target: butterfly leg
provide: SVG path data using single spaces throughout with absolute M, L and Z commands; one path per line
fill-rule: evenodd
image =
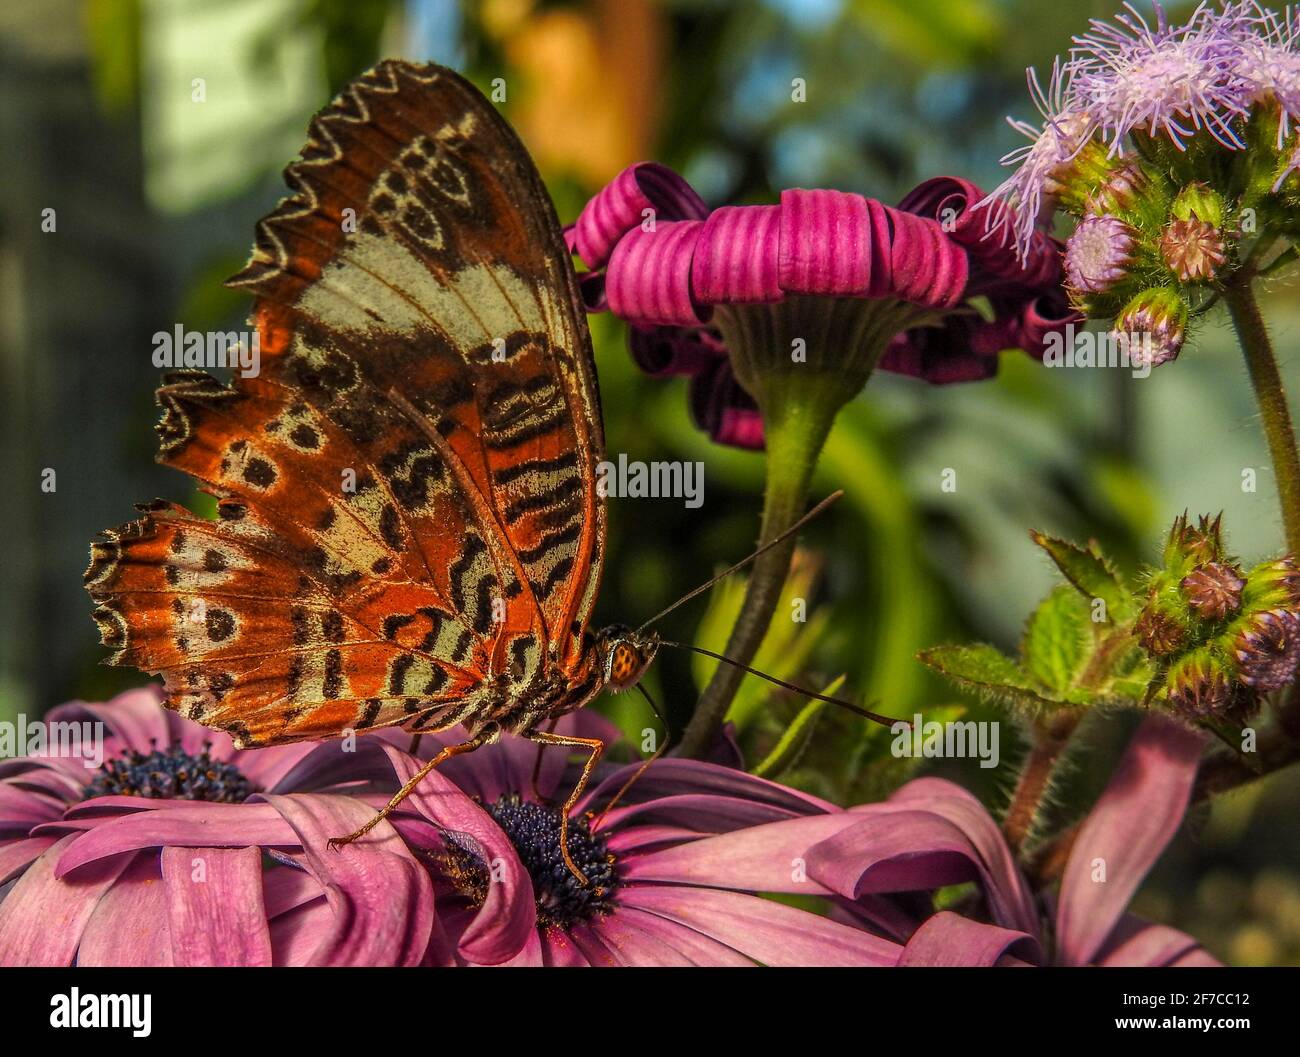
M 649 768 L 654 763 L 663 756 L 669 746 L 671 734 L 668 722 L 644 686 L 639 682 L 634 685 L 647 702 L 654 714 L 664 726 L 664 736 L 659 746 L 650 757 L 645 760 L 605 806 L 593 822 L 593 827 L 599 824 Z
M 588 751 L 588 758 L 584 764 L 581 776 L 561 809 L 559 843 L 565 864 L 577 880 L 584 886 L 588 884 L 588 879 L 571 859 L 567 841 L 570 812 L 581 797 L 604 750 L 604 743 L 599 739 L 591 739 L 559 734 L 550 731 L 534 730 L 524 733 L 524 737 L 541 745 L 557 745 L 573 748 L 582 748 Z
M 543 798 L 539 790 L 539 784 L 545 744 L 538 741 L 538 747 L 531 778 L 531 792 L 534 799 L 540 803 L 544 803 L 547 798 Z M 558 717 L 551 721 L 547 727 L 547 732 L 553 732 L 558 721 Z
M 344 837 L 330 838 L 327 843 L 330 848 L 336 850 L 341 847 L 354 842 L 366 834 L 398 807 L 417 787 L 423 779 L 439 765 L 449 759 L 475 750 L 490 740 L 490 733 L 485 731 L 461 743 L 445 747 L 438 753 L 406 782 L 385 807 L 359 829 Z

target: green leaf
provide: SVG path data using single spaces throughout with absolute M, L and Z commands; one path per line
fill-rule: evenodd
M 1132 592 L 1126 587 L 1094 541 L 1090 541 L 1087 548 L 1032 530 L 1031 539 L 1046 551 L 1069 582 L 1088 599 L 1101 599 L 1105 605 L 1108 623 L 1123 623 L 1135 615 L 1138 607 Z
M 809 701 L 800 711 L 765 758 L 751 772 L 760 777 L 775 777 L 794 765 L 810 738 L 817 719 L 827 702 L 813 699 Z M 840 676 L 820 692 L 827 695 L 834 695 L 844 683 L 845 677 Z
M 982 695 L 1033 713 L 1059 708 L 1065 702 L 1053 700 L 1048 691 L 1014 661 L 989 644 L 939 646 L 922 652 L 918 656 L 922 662 L 964 687 Z
M 1086 664 L 1093 635 L 1090 604 L 1070 586 L 1062 585 L 1054 589 L 1040 605 L 1028 622 L 1022 643 L 1023 666 L 1036 680 L 1056 695 L 1067 695 Z

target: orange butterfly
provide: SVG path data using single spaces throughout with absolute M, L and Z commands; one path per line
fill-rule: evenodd
M 302 157 L 284 172 L 292 194 L 259 224 L 251 262 L 228 283 L 254 293 L 262 371 L 227 385 L 198 370 L 168 373 L 159 391 L 161 462 L 195 476 L 219 501 L 215 522 L 161 499 L 140 508 L 143 516 L 96 541 L 85 580 L 111 661 L 164 675 L 171 709 L 230 734 L 241 749 L 389 727 L 432 732 L 463 723 L 469 737 L 435 755 L 370 824 L 340 843 L 361 837 L 442 760 L 493 742 L 504 733 L 587 751 L 586 766 L 561 815 L 561 847 L 568 864 L 567 821 L 604 747 L 599 740 L 558 735 L 542 726 L 610 689 L 635 685 L 658 648 L 658 637 L 617 627 L 593 634 L 587 629 L 601 574 L 607 517 L 595 482 L 604 442 L 595 367 L 575 277 L 551 200 L 518 137 L 476 89 L 449 69 L 387 61 L 360 77 L 313 120 Z

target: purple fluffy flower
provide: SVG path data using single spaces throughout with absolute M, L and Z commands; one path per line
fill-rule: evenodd
M 1300 122 L 1300 10 L 1288 7 L 1283 14 L 1265 8 L 1251 0 L 1235 10 L 1251 17 L 1239 17 L 1235 23 L 1239 52 L 1235 68 L 1245 83 L 1252 103 L 1275 101 L 1280 109 L 1276 146 L 1282 149 L 1294 123 Z
M 1032 68 L 1029 72 L 1031 96 L 1043 119 L 1038 127 L 1019 121 L 1010 122 L 1032 142 L 1002 159 L 1018 168 L 981 206 L 1004 205 L 1009 212 L 987 216 L 990 230 L 1012 229 L 1017 250 L 1023 255 L 1054 202 L 1063 172 L 1096 135 L 1108 143 L 1111 157 L 1124 154 L 1127 137 L 1140 132 L 1185 150 L 1188 140 L 1202 130 L 1229 151 L 1246 149 L 1240 126 L 1258 106 L 1277 106 L 1280 115 L 1276 147 L 1281 151 L 1300 115 L 1300 16 L 1289 7 L 1284 15 L 1265 9 L 1253 0 L 1215 7 L 1203 2 L 1183 25 L 1172 25 L 1157 2 L 1154 26 L 1131 5 L 1111 22 L 1093 19 L 1088 32 L 1075 37 L 1068 62 L 1055 61 L 1048 91 L 1042 89 Z M 1276 188 L 1297 166 L 1298 158 L 1283 171 Z
M 1054 207 L 1057 178 L 1091 139 L 1096 129 L 1096 122 L 1088 115 L 1067 105 L 1063 98 L 1065 83 L 1061 64 L 1058 59 L 1054 64 L 1048 89 L 1044 91 L 1033 68 L 1026 71 L 1030 95 L 1042 118 L 1038 126 L 1019 119 L 1007 118 L 1011 127 L 1029 139 L 1029 143 L 1006 154 L 1001 160 L 1003 165 L 1016 167 L 1016 171 L 976 206 L 986 212 L 986 228 L 990 236 L 997 236 L 999 242 L 1010 242 L 1021 257 L 1026 257 L 1036 237 L 1040 235 L 1040 222 Z
M 1128 14 L 1119 14 L 1113 25 L 1094 19 L 1089 33 L 1074 37 L 1073 57 L 1067 69 L 1068 96 L 1110 140 L 1111 154 L 1122 153 L 1124 139 L 1135 129 L 1166 138 L 1183 150 L 1185 139 L 1204 127 L 1219 142 L 1232 150 L 1245 147 L 1231 122 L 1248 114 L 1253 87 L 1240 68 L 1243 40 L 1249 20 L 1244 6 L 1227 6 L 1221 14 L 1202 3 L 1184 26 L 1170 26 L 1161 5 L 1156 4 L 1156 24 L 1154 28 L 1127 2 Z
M 1079 223 L 1067 243 L 1065 257 L 1066 280 L 1070 288 L 1079 293 L 1095 293 L 1105 291 L 1124 278 L 1132 259 L 1134 244 L 1133 234 L 1128 225 L 1118 218 L 1106 216 L 1088 216 Z

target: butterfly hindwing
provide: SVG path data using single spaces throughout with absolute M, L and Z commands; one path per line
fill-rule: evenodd
M 222 518 L 205 522 L 174 506 L 157 507 L 98 543 L 86 578 L 115 661 L 165 673 L 174 706 L 253 745 L 323 735 L 366 726 L 444 724 L 491 711 L 503 671 L 518 681 L 576 666 L 599 578 L 605 518 L 594 475 L 603 447 L 593 361 L 569 260 L 550 201 L 527 154 L 491 104 L 450 70 L 387 61 L 354 82 L 313 121 L 303 157 L 285 172 L 293 194 L 259 225 L 253 258 L 230 283 L 254 293 L 261 373 L 226 386 L 197 371 L 170 376 L 160 390 L 162 461 L 194 476 L 219 498 Z

